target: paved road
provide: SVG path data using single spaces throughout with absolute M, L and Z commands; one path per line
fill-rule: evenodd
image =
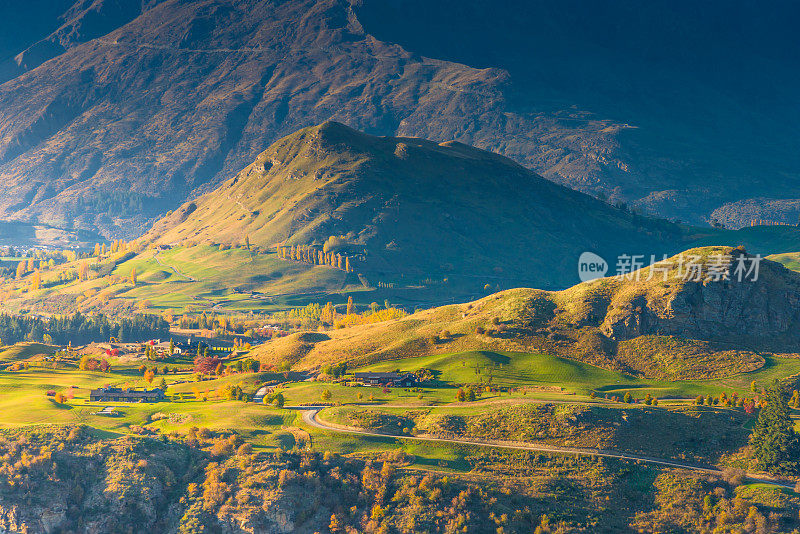
M 645 463 L 685 469 L 715 475 L 722 475 L 722 470 L 710 466 L 703 466 L 683 463 L 667 459 L 627 454 L 611 450 L 554 446 L 539 444 L 522 444 L 506 443 L 486 440 L 454 439 L 419 436 L 396 436 L 347 428 L 332 427 L 319 420 L 317 416 L 322 407 L 309 407 L 303 411 L 303 421 L 312 427 L 328 431 L 362 435 L 372 437 L 387 437 L 408 440 L 437 442 L 478 446 L 482 447 L 510 449 L 584 456 L 590 456 L 637 461 Z M 794 486 L 755 476 L 747 475 L 747 478 L 755 482 L 771 484 L 784 488 L 793 489 Z

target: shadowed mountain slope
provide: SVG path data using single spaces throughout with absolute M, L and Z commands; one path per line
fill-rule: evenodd
M 562 286 L 577 281 L 577 258 L 585 249 L 612 257 L 624 252 L 655 253 L 659 247 L 675 247 L 683 238 L 683 231 L 677 225 L 632 214 L 546 180 L 502 156 L 457 143 L 438 143 L 414 138 L 373 137 L 337 123 L 327 122 L 281 139 L 256 158 L 255 162 L 214 191 L 186 204 L 156 224 L 144 238 L 164 244 L 202 242 L 240 244 L 246 239 L 261 247 L 314 245 L 320 249 L 331 236 L 343 236 L 342 248 L 366 252 L 354 254 L 354 270 L 374 281 L 397 281 L 402 277 L 468 279 L 475 288 L 501 279 L 506 283 L 535 285 L 539 287 Z
M 545 2 L 499 4 L 489 12 L 480 2 L 435 3 L 364 1 L 355 9 L 347 0 L 225 0 L 159 1 L 81 0 L 73 2 L 26 3 L 11 11 L 5 41 L 0 46 L 0 178 L 6 186 L 0 194 L 0 216 L 101 230 L 107 235 L 135 237 L 153 220 L 189 197 L 209 190 L 251 162 L 264 147 L 295 130 L 332 119 L 373 134 L 427 137 L 438 142 L 456 140 L 507 155 L 544 176 L 577 189 L 631 202 L 663 215 L 701 222 L 716 208 L 751 198 L 798 198 L 795 113 L 791 102 L 797 85 L 793 39 L 785 30 L 794 8 L 786 2 L 760 12 L 747 2 L 684 6 L 622 2 L 597 8 Z M 731 50 L 749 67 L 741 72 L 718 61 L 720 50 Z M 724 220 L 735 226 L 749 217 L 733 204 Z M 690 25 L 682 37 L 677 22 Z

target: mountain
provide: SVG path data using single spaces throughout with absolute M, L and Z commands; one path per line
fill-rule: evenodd
M 798 137 L 798 110 L 793 98 L 799 84 L 800 42 L 792 24 L 800 13 L 796 3 L 786 0 L 771 3 L 769 9 L 752 0 L 694 2 L 661 0 L 644 3 L 627 0 L 599 3 L 548 0 L 483 2 L 478 0 L 391 0 L 364 2 L 355 11 L 367 32 L 423 55 L 474 66 L 499 68 L 508 73 L 511 83 L 506 95 L 516 111 L 527 110 L 575 121 L 577 109 L 591 114 L 587 117 L 610 119 L 614 124 L 594 138 L 599 142 L 586 153 L 595 163 L 542 164 L 527 145 L 497 146 L 466 140 L 480 146 L 489 146 L 537 170 L 544 176 L 577 189 L 626 200 L 644 210 L 697 223 L 719 217 L 710 215 L 713 210 L 732 211 L 727 205 L 764 197 L 780 200 L 798 199 L 798 159 L 789 147 Z M 755 217 L 743 212 L 724 221 L 734 228 L 749 225 Z M 789 217 L 760 218 L 796 224 L 797 212 Z M 590 144 L 587 127 L 577 126 L 584 143 Z M 563 129 L 556 120 L 550 131 Z
M 754 257 L 742 250 L 729 247 L 705 247 L 686 251 L 665 261 L 666 281 L 662 270 L 649 277 L 651 268 L 640 269 L 629 278 L 604 278 L 580 284 L 563 291 L 549 292 L 531 289 L 513 289 L 488 296 L 477 301 L 421 311 L 401 319 L 327 331 L 295 334 L 259 346 L 254 354 L 268 364 L 290 363 L 297 369 L 311 369 L 346 360 L 351 367 L 383 361 L 477 350 L 509 352 L 545 352 L 648 378 L 671 379 L 719 378 L 763 368 L 773 353 L 796 358 L 800 343 L 800 275 L 771 260 L 761 260 L 758 277 L 746 276 L 740 281 L 735 269 L 741 256 L 748 266 Z M 686 280 L 681 271 L 693 256 L 703 273 L 700 280 Z M 729 279 L 713 279 L 709 271 L 718 256 L 729 264 L 721 270 Z
M 134 19 L 162 0 L 142 0 L 138 2 L 115 0 L 68 0 L 42 1 L 29 2 L 24 10 L 18 6 L 6 5 L 2 9 L 5 40 L 0 41 L 0 81 L 6 81 L 33 69 L 73 47 L 104 35 Z
M 245 239 L 259 247 L 298 246 L 330 247 L 333 240 L 354 259 L 353 270 L 370 282 L 403 283 L 430 278 L 453 284 L 467 281 L 473 289 L 496 283 L 548 287 L 568 285 L 578 280 L 577 259 L 584 250 L 611 257 L 627 252 L 656 253 L 659 247 L 674 248 L 684 237 L 682 228 L 672 223 L 638 216 L 544 179 L 505 157 L 455 142 L 437 143 L 415 138 L 374 137 L 338 123 L 328 122 L 304 129 L 275 142 L 250 165 L 215 190 L 189 202 L 156 223 L 143 239 L 162 244 L 242 244 Z
M 800 198 L 796 144 L 796 35 L 791 24 L 797 7 L 783 0 L 767 10 L 750 1 L 689 3 L 621 1 L 600 6 L 539 0 L 530 3 L 459 1 L 296 0 L 288 3 L 265 0 L 60 0 L 4 7 L 0 55 L 0 176 L 6 185 L 0 196 L 0 217 L 99 230 L 108 236 L 133 237 L 146 230 L 152 220 L 189 198 L 210 190 L 251 162 L 270 143 L 301 128 L 332 119 L 372 134 L 423 137 L 442 142 L 453 140 L 499 152 L 557 182 L 666 216 L 696 222 L 708 221 L 713 210 L 759 197 L 789 201 Z M 725 220 L 735 226 L 749 223 L 745 214 Z

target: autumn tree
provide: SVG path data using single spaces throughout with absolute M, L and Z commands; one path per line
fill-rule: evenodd
M 210 374 L 215 371 L 218 365 L 221 361 L 219 358 L 206 356 L 197 356 L 194 361 L 194 372 L 201 374 Z
M 89 279 L 89 267 L 88 262 L 85 260 L 79 264 L 78 273 L 78 277 L 80 281 L 85 281 Z
M 41 289 L 41 274 L 39 271 L 35 271 L 30 281 L 30 291 L 35 291 Z
M 333 324 L 336 318 L 336 312 L 332 302 L 328 302 L 322 310 L 320 316 L 320 321 L 324 324 Z
M 352 296 L 348 296 L 346 311 L 347 316 L 348 315 L 352 315 L 356 312 L 355 307 Z
M 135 267 L 133 267 L 129 278 L 131 284 L 135 286 L 137 283 L 137 272 Z
M 281 408 L 283 407 L 285 402 L 285 398 L 283 394 L 279 392 L 269 397 L 271 397 L 269 401 L 273 406 Z

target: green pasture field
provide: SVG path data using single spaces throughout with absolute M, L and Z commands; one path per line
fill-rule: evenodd
M 459 384 L 486 383 L 491 379 L 491 384 L 502 387 L 549 386 L 562 387 L 566 392 L 584 395 L 594 391 L 599 395 L 622 395 L 629 390 L 636 398 L 642 398 L 648 393 L 657 398 L 691 398 L 705 394 L 717 395 L 724 390 L 729 393 L 736 391 L 741 395 L 750 394 L 750 385 L 752 381 L 761 386 L 765 386 L 776 378 L 782 378 L 800 373 L 800 358 L 766 357 L 767 363 L 762 369 L 722 379 L 702 380 L 665 381 L 637 378 L 619 372 L 607 370 L 588 364 L 541 353 L 525 353 L 478 351 L 428 356 L 383 362 L 361 368 L 357 371 L 392 371 L 398 369 L 411 372 L 424 368 L 433 370 L 437 382 L 444 386 Z

